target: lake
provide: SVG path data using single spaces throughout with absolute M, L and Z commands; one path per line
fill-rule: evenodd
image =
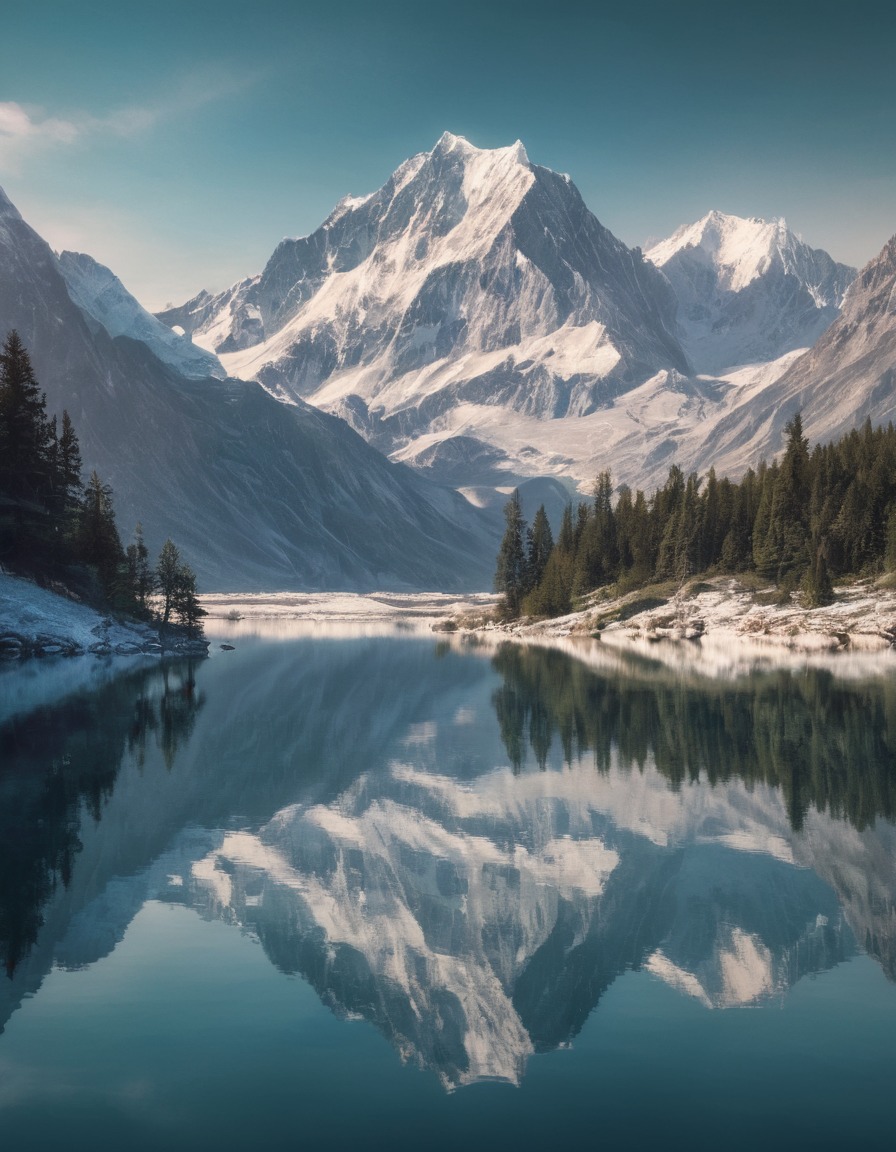
M 848 664 L 712 678 L 585 644 L 580 652 L 443 638 L 388 629 L 377 635 L 268 636 L 234 631 L 235 649 L 198 662 L 68 660 L 0 669 L 0 1117 L 0 1148 L 19 1149 L 537 1148 L 572 1139 L 611 1148 L 890 1147 L 896 1056 L 896 678 L 851 673 Z

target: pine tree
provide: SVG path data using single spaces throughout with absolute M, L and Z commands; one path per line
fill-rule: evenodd
M 201 620 L 206 614 L 199 602 L 196 589 L 196 578 L 194 572 L 188 565 L 180 564 L 178 568 L 171 603 L 172 611 L 179 624 L 184 628 L 191 639 L 201 635 L 203 630 Z
M 142 525 L 138 522 L 135 528 L 133 541 L 128 546 L 126 552 L 127 560 L 128 582 L 131 596 L 140 614 L 145 615 L 149 613 L 149 599 L 155 587 L 155 575 L 149 567 L 148 552 L 144 539 Z
M 0 445 L 0 492 L 27 500 L 46 502 L 52 490 L 51 441 L 51 425 L 47 418 L 45 397 L 35 379 L 29 355 L 14 329 L 8 335 L 0 355 Z
M 558 544 L 552 551 L 547 563 L 543 577 L 538 586 L 527 599 L 527 605 L 533 615 L 553 617 L 568 614 L 572 609 L 572 595 L 575 558 L 573 553 L 561 549 Z
M 773 575 L 779 585 L 788 576 L 802 571 L 808 563 L 808 523 L 810 494 L 808 444 L 802 433 L 801 415 L 797 412 L 785 428 L 788 439 L 783 459 L 777 473 L 771 497 L 768 528 L 764 543 L 764 564 L 767 574 Z
M 559 550 L 569 555 L 574 555 L 575 549 L 575 533 L 573 525 L 572 504 L 566 504 L 561 522 L 561 526 L 556 545 Z
M 525 592 L 530 592 L 538 585 L 542 578 L 550 555 L 554 546 L 552 533 L 544 505 L 541 505 L 535 515 L 532 526 L 527 532 L 527 546 Z
M 125 556 L 115 522 L 111 488 L 101 481 L 97 473 L 93 470 L 89 480 L 80 514 L 78 528 L 78 549 L 81 559 L 96 571 L 103 594 L 108 601 L 121 596 L 120 574 L 125 560 Z
M 699 542 L 701 531 L 701 508 L 698 496 L 699 480 L 695 472 L 688 477 L 675 528 L 674 547 L 674 566 L 673 573 L 676 579 L 683 581 L 696 572 L 699 567 Z
M 884 567 L 887 572 L 892 572 L 896 571 L 896 503 L 890 505 L 886 522 L 886 540 L 884 556 Z
M 514 619 L 519 614 L 526 581 L 526 561 L 523 541 L 525 536 L 526 526 L 523 518 L 519 491 L 515 489 L 505 507 L 504 511 L 506 526 L 497 561 L 495 580 L 495 590 L 504 594 L 504 610 L 507 616 Z
M 577 549 L 575 587 L 581 593 L 609 583 L 617 577 L 619 562 L 619 544 L 616 518 L 612 505 L 612 482 L 610 470 L 603 470 L 598 476 L 593 489 L 593 505 Z
M 829 605 L 834 601 L 834 591 L 824 553 L 823 547 L 818 547 L 813 562 L 807 570 L 802 581 L 802 588 L 804 603 L 811 608 Z
M 63 513 L 72 513 L 80 507 L 83 485 L 81 479 L 82 464 L 79 444 L 68 410 L 63 410 L 62 431 L 58 441 L 57 464 L 57 488 L 61 495 Z
M 657 579 L 667 579 L 676 575 L 676 554 L 679 538 L 679 522 L 685 490 L 685 479 L 682 470 L 676 465 L 672 465 L 665 486 L 655 494 L 652 504 L 652 518 L 656 526 L 656 533 L 658 542 L 655 574 Z
M 157 587 L 163 598 L 162 617 L 163 627 L 169 624 L 177 595 L 180 566 L 180 557 L 178 549 L 169 538 L 165 542 L 161 549 L 156 568 L 156 581 Z

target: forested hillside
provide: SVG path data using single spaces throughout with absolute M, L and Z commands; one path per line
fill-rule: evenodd
M 598 476 L 591 501 L 567 507 L 556 542 L 542 507 L 529 528 L 523 519 L 518 495 L 514 493 L 504 510 L 507 524 L 498 559 L 495 589 L 503 593 L 503 612 L 508 618 L 524 615 L 556 616 L 572 611 L 574 598 L 602 586 L 617 583 L 625 590 L 657 581 L 682 580 L 705 572 L 753 573 L 776 584 L 784 598 L 799 587 L 809 607 L 832 601 L 832 578 L 876 574 L 896 568 L 896 428 L 873 428 L 870 420 L 835 443 L 809 449 L 799 413 L 787 425 L 787 444 L 781 459 L 749 470 L 740 482 L 717 477 L 712 469 L 704 479 L 672 465 L 665 485 L 649 497 L 623 487 L 614 506 L 612 478 L 607 470 Z
M 191 636 L 200 634 L 202 611 L 197 598 L 196 579 L 191 567 L 181 562 L 178 550 L 170 540 L 163 545 L 157 567 L 151 567 L 140 524 L 135 525 L 133 540 L 124 548 L 116 523 L 111 489 L 93 470 L 85 487 L 82 481 L 82 462 L 78 437 L 67 411 L 63 411 L 61 421 L 47 415 L 45 397 L 36 381 L 28 352 L 14 330 L 6 338 L 0 358 L 0 566 L 60 587 L 93 605 L 147 620 L 153 616 L 152 594 L 159 592 L 159 614 L 162 624 L 177 623 Z

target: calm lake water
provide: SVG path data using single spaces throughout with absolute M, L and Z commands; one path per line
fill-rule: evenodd
M 854 680 L 815 670 L 710 682 L 617 656 L 589 665 L 562 652 L 509 646 L 497 648 L 397 635 L 279 640 L 247 636 L 205 662 L 126 666 L 74 661 L 0 670 L 0 1052 L 0 1146 L 4 1149 L 528 1149 L 570 1140 L 611 1148 L 891 1148 L 896 1042 L 896 691 L 893 676 Z

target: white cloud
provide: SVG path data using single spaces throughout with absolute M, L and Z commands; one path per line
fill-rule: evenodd
M 26 157 L 53 147 L 70 146 L 92 135 L 111 134 L 122 136 L 130 136 L 149 128 L 158 116 L 150 110 L 136 108 L 122 109 L 104 118 L 81 115 L 69 119 L 46 115 L 42 109 L 8 101 L 0 103 L 0 164 L 11 171 L 18 171 Z
M 7 147 L 25 142 L 48 141 L 58 143 L 70 143 L 76 139 L 80 133 L 78 125 L 73 122 L 53 117 L 44 117 L 40 111 L 30 110 L 15 102 L 0 102 L 0 150 L 5 151 Z
M 87 142 L 92 138 L 110 137 L 128 138 L 138 136 L 150 130 L 159 122 L 173 120 L 254 86 L 266 73 L 256 70 L 240 70 L 235 73 L 227 68 L 204 68 L 193 72 L 174 85 L 163 97 L 144 106 L 136 105 L 120 107 L 101 117 L 79 112 L 62 117 L 47 114 L 43 108 L 11 101 L 0 102 L 0 167 L 19 173 L 25 158 L 40 151 Z

